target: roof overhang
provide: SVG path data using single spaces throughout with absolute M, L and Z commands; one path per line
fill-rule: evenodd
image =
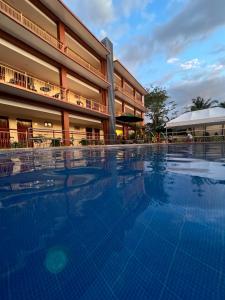
M 119 60 L 114 60 L 114 70 L 118 72 L 119 73 L 131 83 L 141 94 L 146 95 L 147 93 L 146 89 L 138 82 L 135 78 L 124 66 Z
M 78 17 L 74 15 L 72 11 L 60 0 L 39 0 L 50 10 L 66 25 L 74 32 L 80 37 L 85 40 L 85 41 L 91 48 L 95 50 L 98 55 L 106 59 L 106 55 L 109 54 L 109 50 L 101 43 L 79 19 Z

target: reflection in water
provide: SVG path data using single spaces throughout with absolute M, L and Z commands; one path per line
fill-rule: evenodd
M 223 173 L 215 180 L 207 174 L 215 174 L 217 167 L 223 168 L 224 150 L 223 146 L 190 146 L 185 147 L 169 145 L 160 147 L 115 148 L 111 150 L 104 149 L 96 150 L 38 151 L 19 154 L 15 153 L 0 156 L 1 173 L 0 190 L 0 229 L 1 241 L 0 254 L 1 260 L 0 275 L 1 299 L 8 299 L 8 286 L 10 281 L 11 299 L 88 299 L 87 291 L 90 291 L 90 299 L 115 299 L 102 290 L 105 280 L 118 299 L 124 299 L 119 292 L 123 290 L 130 290 L 140 284 L 149 284 L 157 278 L 154 288 L 165 279 L 167 267 L 173 256 L 173 244 L 180 252 L 184 246 L 185 253 L 191 254 L 196 245 L 196 252 L 201 249 L 197 241 L 202 240 L 202 231 L 208 238 L 212 231 L 215 237 L 220 238 L 225 229 L 224 200 L 225 191 Z M 201 168 L 208 171 L 204 178 L 205 171 L 196 173 L 193 171 L 200 162 Z M 200 260 L 204 259 L 203 253 L 197 252 L 193 254 Z M 129 262 L 136 263 L 140 271 L 133 270 Z M 145 286 L 144 290 L 148 291 L 148 298 L 157 299 L 149 296 L 152 290 Z M 146 274 L 147 278 L 139 279 L 140 274 Z M 215 263 L 211 257 L 205 263 Z M 203 249 L 209 248 L 208 241 L 204 245 Z M 167 249 L 165 255 L 159 253 Z M 132 273 L 132 278 L 125 280 Z M 181 232 L 185 235 L 182 241 Z M 215 239 L 213 247 L 217 247 Z M 219 274 L 224 274 L 221 268 Z M 222 246 L 218 243 L 218 250 Z M 212 198 L 215 193 L 217 198 Z M 178 282 L 176 276 L 174 282 Z

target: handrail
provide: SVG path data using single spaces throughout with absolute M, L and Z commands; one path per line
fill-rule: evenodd
M 114 86 L 115 90 L 119 90 L 120 92 L 124 94 L 130 98 L 135 102 L 143 105 L 142 101 L 137 99 L 133 94 L 131 94 L 125 90 L 125 89 L 121 87 L 116 84 Z
M 68 47 L 65 47 L 65 53 L 74 60 L 83 66 L 84 66 L 92 72 L 96 73 L 97 74 L 104 79 L 105 79 L 105 75 L 99 70 L 94 67 L 83 58 L 77 53 L 75 51 Z
M 89 99 L 80 95 L 76 94 L 74 91 L 70 90 L 68 90 L 67 95 L 68 102 L 70 102 L 76 105 L 89 109 L 103 113 L 107 113 L 108 111 L 106 106 L 92 99 Z
M 67 47 L 60 41 L 50 33 L 48 32 L 40 26 L 35 23 L 28 18 L 24 16 L 21 12 L 14 8 L 10 5 L 6 3 L 2 0 L 0 0 L 0 11 L 7 15 L 9 17 L 18 22 L 26 28 L 28 29 L 41 38 L 53 46 L 61 51 L 63 51 L 67 56 L 83 66 L 90 71 L 94 73 L 99 76 L 105 80 L 106 76 L 99 70 L 86 61 L 86 60 L 73 50 L 68 47 Z
M 24 72 L 19 71 L 14 69 L 6 65 L 0 64 L 0 83 L 2 82 L 5 84 L 18 87 L 19 88 L 27 90 L 36 94 L 40 94 L 49 97 L 59 100 L 66 100 L 71 103 L 77 106 L 81 106 L 85 108 L 107 114 L 108 110 L 106 106 L 92 99 L 89 99 L 79 95 L 69 89 L 67 90 L 60 86 L 40 79 Z
M 0 11 L 4 13 L 16 21 L 20 23 L 25 27 L 37 35 L 50 44 L 59 49 L 63 49 L 63 43 L 61 42 L 50 33 L 48 32 L 40 26 L 36 24 L 32 21 L 26 17 L 19 11 L 8 4 L 1 0 L 0 1 Z
M 129 97 L 130 98 L 134 100 L 135 100 L 135 98 L 133 94 L 131 94 L 125 90 L 125 89 L 121 87 L 116 84 L 115 85 L 115 90 L 118 90 Z

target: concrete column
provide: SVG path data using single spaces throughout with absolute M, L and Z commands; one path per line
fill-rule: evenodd
M 67 70 L 63 67 L 61 67 L 60 70 L 60 84 L 63 89 L 62 99 L 65 101 L 68 101 L 67 94 L 68 96 L 68 91 L 67 93 L 68 87 L 67 74 Z
M 110 118 L 109 119 L 109 123 L 108 130 L 110 137 L 110 142 L 114 142 L 115 138 L 116 127 L 115 124 L 115 104 L 114 85 L 114 72 L 113 53 L 113 45 L 111 41 L 107 38 L 105 38 L 102 42 L 110 52 L 107 56 L 107 78 L 110 85 L 108 89 L 108 106 Z
M 105 112 L 108 112 L 108 95 L 106 90 L 102 90 L 102 104 L 106 106 L 107 107 L 107 111 Z
M 66 146 L 70 146 L 70 140 L 69 123 L 69 113 L 65 111 L 62 111 L 61 116 L 62 126 L 63 140 L 63 144 Z
M 107 80 L 107 64 L 106 60 L 103 60 L 102 58 L 101 63 L 101 71 L 105 76 Z
M 58 39 L 62 44 L 63 42 L 63 46 L 61 50 L 64 51 L 65 45 L 65 27 L 63 23 L 61 22 L 60 21 L 57 25 L 57 29 Z
M 109 132 L 109 120 L 104 120 L 102 121 L 102 125 L 104 136 L 104 140 L 105 144 L 111 144 L 109 143 L 113 141 L 110 139 Z

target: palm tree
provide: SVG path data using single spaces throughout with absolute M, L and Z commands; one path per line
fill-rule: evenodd
M 195 111 L 209 108 L 214 107 L 218 102 L 217 100 L 213 100 L 209 99 L 205 100 L 204 98 L 197 96 L 199 97 L 197 97 L 193 99 L 192 100 L 192 104 L 190 108 L 191 111 Z
M 225 101 L 220 103 L 219 102 L 219 107 L 225 108 Z

